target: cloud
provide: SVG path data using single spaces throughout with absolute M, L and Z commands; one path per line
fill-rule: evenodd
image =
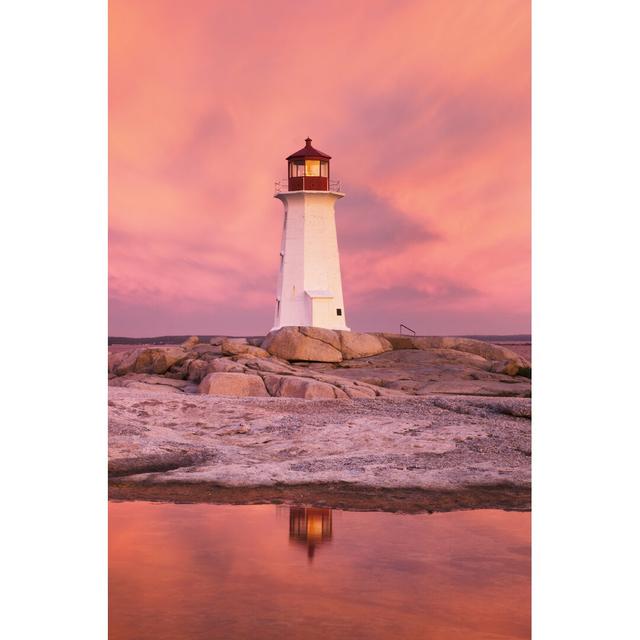
M 240 331 L 258 334 L 271 328 L 282 222 L 282 205 L 272 198 L 273 181 L 286 173 L 285 156 L 299 148 L 307 135 L 332 157 L 332 176 L 343 181 L 346 197 L 336 205 L 347 320 L 359 329 L 371 328 L 380 319 L 395 325 L 399 313 L 438 332 L 519 333 L 528 327 L 530 307 L 530 13 L 528 2 L 452 3 L 448 1 L 350 4 L 328 0 L 323 11 L 340 15 L 327 42 L 325 25 L 313 5 L 287 0 L 279 3 L 276 21 L 271 4 L 111 0 L 109 20 L 109 116 L 110 332 L 129 335 Z
M 162 173 L 166 179 L 177 180 L 192 183 L 210 174 L 211 168 L 209 164 L 212 150 L 224 149 L 232 145 L 235 139 L 234 122 L 229 112 L 224 106 L 216 105 L 209 112 L 198 118 L 184 140 L 178 145 L 167 161 Z M 219 161 L 223 163 L 224 155 L 219 154 Z
M 420 216 L 424 221 L 420 223 L 410 218 L 387 200 L 365 187 L 355 186 L 348 189 L 348 198 L 345 199 L 343 212 L 340 200 L 337 205 L 337 224 L 341 249 L 353 254 L 363 251 L 369 252 L 384 251 L 400 251 L 407 246 L 418 243 L 437 241 L 438 236 L 428 229 L 428 219 L 424 216 Z
M 458 283 L 446 281 L 421 282 L 419 286 L 400 285 L 395 287 L 370 289 L 358 296 L 358 302 L 360 307 L 373 306 L 391 308 L 395 309 L 408 307 L 420 310 L 427 306 L 437 307 L 466 300 L 474 296 L 479 295 L 479 291 L 462 283 Z

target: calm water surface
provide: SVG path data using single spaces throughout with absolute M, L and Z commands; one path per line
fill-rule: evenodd
M 483 510 L 414 515 L 260 506 L 183 505 L 139 502 L 110 502 L 109 526 L 110 640 L 289 639 L 489 639 L 530 638 L 530 513 Z

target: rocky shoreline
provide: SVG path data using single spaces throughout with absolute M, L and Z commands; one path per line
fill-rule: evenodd
M 239 505 L 256 504 L 275 504 L 289 506 L 309 506 L 347 511 L 381 511 L 406 514 L 444 512 L 473 509 L 499 509 L 509 511 L 531 511 L 531 493 L 529 488 L 505 485 L 473 486 L 456 490 L 434 490 L 411 488 L 388 489 L 373 487 L 353 487 L 347 483 L 238 487 L 201 483 L 197 484 L 172 482 L 161 484 L 130 482 L 125 479 L 113 479 L 109 487 L 109 500 L 121 501 L 168 502 L 182 504 L 206 503 Z
M 495 398 L 451 396 L 434 396 L 429 398 L 314 401 L 273 398 L 228 398 L 188 395 L 164 397 L 150 391 L 110 389 L 110 469 L 112 497 L 122 499 L 200 500 L 243 502 L 290 502 L 329 503 L 335 506 L 403 510 L 439 510 L 452 503 L 457 508 L 481 507 L 528 509 L 530 484 L 530 400 L 525 398 Z M 332 489 L 337 485 L 343 488 L 337 503 Z
M 419 510 L 489 507 L 529 509 L 531 437 L 530 364 L 522 355 L 501 346 L 464 338 L 412 337 L 387 334 L 360 334 L 303 327 L 287 327 L 264 338 L 240 339 L 215 338 L 204 345 L 194 336 L 179 346 L 134 346 L 109 353 L 109 469 L 111 498 L 188 501 L 313 503 L 360 509 Z
M 527 359 L 506 347 L 466 338 L 414 337 L 391 334 L 362 334 L 305 327 L 286 327 L 263 338 L 216 338 L 203 345 L 195 335 L 180 346 L 143 346 L 109 351 L 109 384 L 113 386 L 165 392 L 238 397 L 289 397 L 309 399 L 345 399 L 443 394 L 528 397 L 530 393 L 531 366 Z

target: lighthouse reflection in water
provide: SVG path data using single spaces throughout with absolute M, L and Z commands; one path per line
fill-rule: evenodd
M 291 542 L 306 545 L 309 562 L 312 562 L 317 548 L 322 545 L 330 542 L 332 537 L 332 510 L 325 508 L 290 507 L 289 512 L 289 537 Z
M 493 510 L 468 510 L 429 514 L 403 514 L 294 507 L 287 505 L 219 505 L 204 503 L 188 504 L 114 501 L 109 503 L 109 640 L 226 640 L 233 638 L 326 640 L 331 639 L 422 640 L 426 638 L 477 640 L 491 638 L 530 639 L 530 513 Z

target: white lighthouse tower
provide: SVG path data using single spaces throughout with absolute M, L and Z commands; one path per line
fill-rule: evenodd
M 280 256 L 280 266 L 277 289 L 274 330 L 286 326 L 310 326 L 338 330 L 349 330 L 346 325 L 335 218 L 335 202 L 344 196 L 338 183 L 330 179 L 330 156 L 313 148 L 311 139 L 307 137 L 305 147 L 288 157 L 288 179 L 277 183 L 275 196 L 284 203 L 284 220 Z

